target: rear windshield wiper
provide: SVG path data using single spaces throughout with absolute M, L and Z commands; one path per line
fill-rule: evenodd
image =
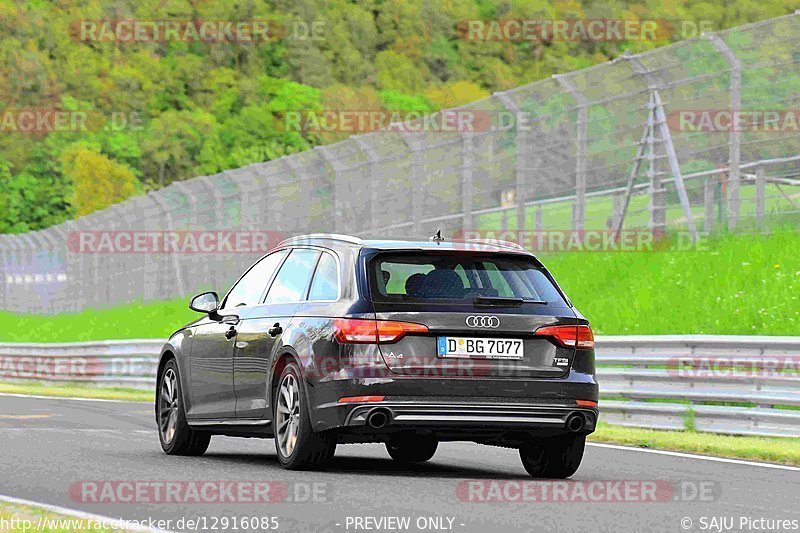
M 534 304 L 545 305 L 549 302 L 538 300 L 526 299 L 519 297 L 505 297 L 483 296 L 478 295 L 473 300 L 473 304 L 479 306 L 520 306 L 524 304 Z

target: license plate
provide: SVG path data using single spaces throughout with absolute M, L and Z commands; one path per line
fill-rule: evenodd
M 439 357 L 455 358 L 513 359 L 523 359 L 523 339 L 493 338 L 446 337 L 438 337 L 438 353 Z

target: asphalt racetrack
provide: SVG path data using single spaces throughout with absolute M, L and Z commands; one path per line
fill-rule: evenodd
M 516 450 L 461 443 L 443 443 L 431 462 L 408 467 L 393 462 L 382 445 L 340 445 L 330 466 L 324 472 L 293 472 L 278 467 L 273 440 L 214 437 L 207 453 L 201 457 L 169 457 L 160 450 L 151 406 L 143 403 L 77 400 L 0 395 L 0 495 L 118 519 L 124 519 L 166 530 L 328 532 L 381 531 L 529 532 L 534 531 L 749 531 L 798 530 L 800 469 L 596 445 L 588 446 L 582 467 L 570 481 L 533 480 L 523 469 Z

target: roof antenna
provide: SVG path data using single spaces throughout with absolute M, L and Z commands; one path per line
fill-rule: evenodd
M 437 244 L 445 241 L 445 239 L 441 234 L 441 229 L 437 229 L 436 233 L 431 237 L 428 239 L 432 242 L 436 242 Z

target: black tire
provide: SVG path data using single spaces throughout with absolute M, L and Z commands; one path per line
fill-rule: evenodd
M 531 476 L 537 478 L 563 479 L 572 476 L 580 466 L 583 457 L 585 446 L 585 435 L 564 435 L 556 437 L 533 439 L 520 448 L 520 457 L 524 467 Z
M 289 470 L 312 470 L 321 468 L 334 456 L 337 443 L 331 436 L 313 431 L 305 391 L 301 381 L 301 375 L 298 365 L 294 362 L 289 362 L 283 371 L 274 394 L 273 409 L 273 419 L 276 451 L 280 465 Z M 288 406 L 285 401 L 281 403 L 282 387 L 287 380 L 292 380 L 296 385 L 296 395 L 293 395 L 293 401 L 299 402 L 297 406 Z M 296 424 L 296 435 L 293 440 L 294 444 L 288 446 L 288 441 L 284 442 L 282 430 L 293 431 L 290 427 L 283 424 Z M 278 410 L 284 407 L 289 407 L 291 416 Z
M 414 438 L 408 438 L 401 440 L 386 442 L 387 451 L 394 460 L 403 463 L 416 463 L 428 461 L 433 457 L 437 450 L 438 446 L 438 440 L 428 437 L 418 437 Z
M 161 370 L 158 376 L 155 401 L 156 420 L 161 446 L 164 452 L 170 455 L 195 456 L 203 455 L 209 446 L 211 434 L 192 430 L 187 424 L 183 399 L 181 382 L 177 364 L 175 359 L 170 359 Z M 166 376 L 173 385 L 173 389 L 164 388 Z

